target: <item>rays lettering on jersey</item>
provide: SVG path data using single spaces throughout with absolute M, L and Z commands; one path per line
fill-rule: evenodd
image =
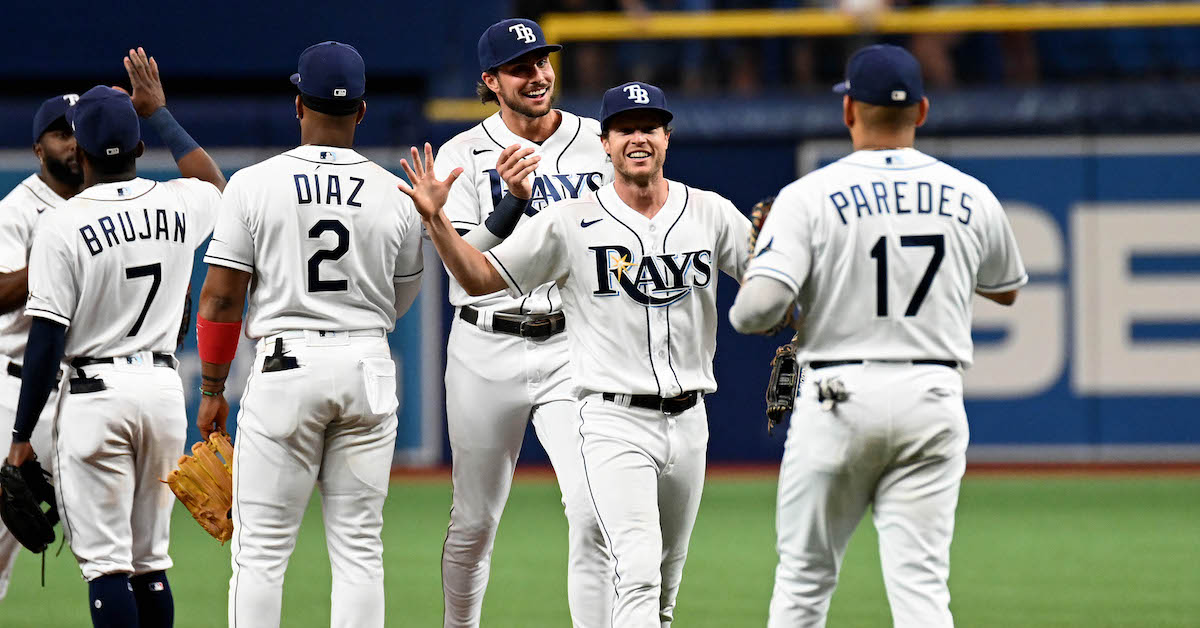
M 186 243 L 186 215 L 177 211 L 143 208 L 139 214 L 137 210 L 118 212 L 111 216 L 103 216 L 96 221 L 99 233 L 90 223 L 79 228 L 80 234 L 92 256 L 96 256 L 106 248 L 110 248 L 125 242 L 152 239 Z
M 639 262 L 628 248 L 617 245 L 589 246 L 595 255 L 597 276 L 597 287 L 592 296 L 613 296 L 623 292 L 639 304 L 658 307 L 672 304 L 688 296 L 694 288 L 704 288 L 712 282 L 711 250 L 702 250 L 680 253 L 643 256 Z M 614 289 L 613 278 L 620 290 Z
M 535 175 L 531 198 L 525 213 L 532 217 L 552 202 L 568 199 L 578 198 L 586 192 L 598 190 L 603 184 L 603 175 L 599 172 Z M 490 181 L 493 207 L 497 206 L 507 192 L 507 187 L 496 169 L 486 170 Z

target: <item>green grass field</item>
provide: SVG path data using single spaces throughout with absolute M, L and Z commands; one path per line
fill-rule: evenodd
M 1200 475 L 1169 476 L 1105 476 L 971 475 L 964 481 L 952 558 L 952 605 L 959 626 L 971 627 L 1200 627 Z M 679 598 L 676 625 L 682 628 L 764 626 L 773 577 L 774 480 L 715 476 L 707 486 Z M 521 628 L 570 626 L 565 597 L 565 526 L 552 480 L 530 478 L 518 480 L 500 529 L 482 625 Z M 449 505 L 449 481 L 418 478 L 394 482 L 388 501 L 385 530 L 389 626 L 441 626 L 439 559 Z M 176 565 L 169 573 L 177 606 L 177 627 L 225 626 L 229 552 L 215 543 L 177 505 L 171 544 Z M 45 590 L 39 587 L 39 558 L 24 552 L 0 614 L 2 628 L 89 626 L 85 586 L 67 549 L 47 561 Z M 317 501 L 305 521 L 285 586 L 284 627 L 328 626 L 330 579 Z M 850 547 L 831 613 L 830 626 L 890 626 L 872 526 L 863 524 Z

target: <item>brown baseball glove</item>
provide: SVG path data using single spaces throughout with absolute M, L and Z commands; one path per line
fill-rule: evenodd
M 771 211 L 776 197 L 772 196 L 763 199 L 756 203 L 752 208 L 750 217 L 751 225 L 751 229 L 749 239 L 749 248 L 751 256 L 753 256 L 758 237 L 767 218 Z
M 192 455 L 179 458 L 179 468 L 171 472 L 165 481 L 174 493 L 206 532 L 223 543 L 231 538 L 234 524 L 231 519 L 233 446 L 225 433 L 217 432 L 212 434 L 207 442 L 197 442 L 192 447 Z

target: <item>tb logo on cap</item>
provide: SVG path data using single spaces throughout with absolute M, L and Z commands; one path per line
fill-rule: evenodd
M 536 37 L 532 29 L 528 26 L 524 24 L 514 24 L 507 29 L 511 32 L 515 32 L 517 39 L 527 43 L 533 43 L 536 41 Z
M 80 98 L 78 94 L 71 93 L 63 95 L 62 98 L 67 102 L 69 106 L 75 106 L 79 99 Z
M 624 90 L 627 94 L 630 101 L 640 104 L 649 104 L 649 95 L 648 91 L 639 85 L 635 84 L 626 86 Z

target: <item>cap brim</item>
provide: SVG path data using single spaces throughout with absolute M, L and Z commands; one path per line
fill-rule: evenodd
M 563 46 L 555 44 L 553 45 L 548 45 L 543 46 L 524 51 L 509 58 L 499 61 L 496 65 L 488 69 L 494 69 L 506 64 L 510 63 L 519 58 L 536 52 L 541 52 L 547 54 L 563 50 Z
M 832 88 L 833 93 L 841 95 L 847 94 L 850 89 L 850 84 L 848 80 L 835 84 Z
M 649 111 L 658 113 L 663 119 L 662 121 L 664 126 L 668 125 L 673 119 L 673 113 L 665 109 L 649 106 L 642 107 L 632 107 L 626 108 L 611 114 L 604 118 L 601 122 L 602 129 L 607 129 L 609 124 L 612 119 L 623 114 L 636 111 Z

